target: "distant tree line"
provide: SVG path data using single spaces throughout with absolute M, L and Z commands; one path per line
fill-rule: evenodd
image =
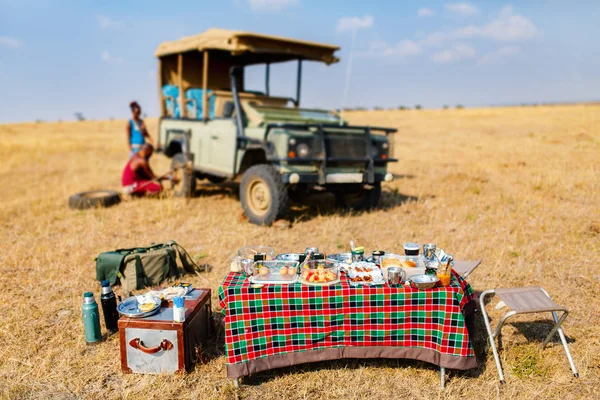
M 375 106 L 371 109 L 374 111 L 381 111 L 386 110 L 390 111 L 399 110 L 410 110 L 412 108 L 408 106 L 401 105 L 395 108 L 391 107 L 385 108 L 381 106 Z M 350 111 L 366 111 L 370 110 L 366 107 L 347 107 L 343 108 L 343 112 Z M 412 109 L 417 110 L 422 110 L 423 108 L 421 104 L 416 104 Z M 454 107 L 457 109 L 463 109 L 466 107 L 462 104 L 458 104 Z M 445 110 L 450 108 L 450 106 L 446 104 L 441 107 Z M 339 108 L 337 111 L 340 112 Z

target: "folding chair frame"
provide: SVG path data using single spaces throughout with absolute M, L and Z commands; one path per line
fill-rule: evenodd
M 480 306 L 487 332 L 490 345 L 491 346 L 501 384 L 505 383 L 504 375 L 495 343 L 495 339 L 499 336 L 502 327 L 506 320 L 514 315 L 528 313 L 526 312 L 518 312 L 511 310 L 506 313 L 501 319 L 493 333 L 485 306 L 485 297 L 488 295 L 497 293 L 494 289 L 490 289 L 483 292 L 480 296 Z M 542 348 L 543 350 L 555 333 L 558 332 L 572 371 L 575 377 L 580 377 L 575 366 L 563 331 L 561 327 L 569 312 L 566 309 L 559 318 L 556 311 L 551 311 L 555 325 L 547 336 L 542 344 Z M 546 296 L 550 297 L 546 290 L 540 288 Z M 538 312 L 530 312 L 534 313 Z

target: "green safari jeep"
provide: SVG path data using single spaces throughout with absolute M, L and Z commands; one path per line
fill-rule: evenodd
M 316 61 L 331 64 L 339 61 L 334 54 L 340 47 L 243 32 L 211 29 L 202 34 L 161 44 L 157 50 L 161 115 L 159 126 L 159 149 L 172 160 L 172 171 L 179 177 L 174 193 L 187 197 L 194 193 L 197 179 L 207 179 L 214 183 L 232 180 L 240 180 L 240 198 L 245 215 L 254 224 L 269 225 L 286 214 L 289 197 L 297 201 L 314 190 L 334 192 L 338 204 L 358 210 L 371 208 L 377 205 L 381 195 L 381 181 L 392 181 L 393 175 L 387 171 L 387 163 L 397 161 L 390 157 L 390 144 L 388 137 L 395 129 L 372 127 L 350 126 L 336 114 L 330 111 L 300 108 L 300 99 L 303 61 Z M 270 96 L 270 63 L 297 61 L 296 98 Z M 244 66 L 265 64 L 265 92 L 244 91 Z

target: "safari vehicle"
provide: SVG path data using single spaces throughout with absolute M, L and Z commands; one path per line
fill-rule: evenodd
M 390 181 L 394 178 L 387 170 L 387 163 L 397 161 L 391 158 L 388 137 L 395 129 L 357 126 L 350 126 L 332 111 L 300 108 L 300 100 L 303 62 L 312 61 L 333 64 L 339 61 L 334 54 L 340 47 L 330 45 L 237 31 L 210 29 L 204 33 L 161 44 L 157 50 L 160 105 L 159 148 L 165 155 L 172 158 L 172 171 L 179 175 L 178 186 L 174 188 L 176 194 L 188 196 L 195 191 L 197 179 L 207 179 L 214 183 L 232 180 L 240 180 L 240 198 L 244 212 L 252 223 L 269 225 L 286 213 L 289 198 L 299 199 L 315 190 L 333 192 L 340 205 L 357 209 L 367 209 L 376 205 L 381 197 L 381 181 Z M 296 92 L 294 98 L 278 97 L 270 94 L 270 64 L 297 61 Z M 265 64 L 265 92 L 245 90 L 244 67 Z

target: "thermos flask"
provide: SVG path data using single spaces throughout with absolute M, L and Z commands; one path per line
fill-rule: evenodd
M 86 292 L 84 295 L 82 309 L 85 336 L 87 344 L 97 343 L 102 339 L 101 332 L 98 306 L 95 300 L 92 292 Z
M 119 315 L 117 311 L 117 302 L 116 297 L 114 293 L 111 288 L 108 280 L 103 280 L 101 283 L 101 297 L 100 295 L 101 302 L 106 328 L 111 334 L 118 332 L 118 323 Z

